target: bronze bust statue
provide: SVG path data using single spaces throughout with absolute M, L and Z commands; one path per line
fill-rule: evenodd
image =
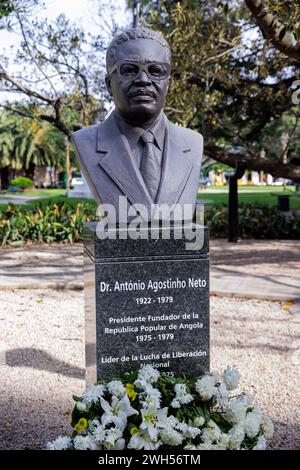
M 148 28 L 138 27 L 128 29 L 116 36 L 109 45 L 106 56 L 107 73 L 106 78 L 106 86 L 115 103 L 115 109 L 104 122 L 75 132 L 72 136 L 81 170 L 88 183 L 96 201 L 102 204 L 110 204 L 116 208 L 118 218 L 118 210 L 120 197 L 126 198 L 129 206 L 137 204 L 146 206 L 148 213 L 148 220 L 152 220 L 152 205 L 191 205 L 195 207 L 203 148 L 203 139 L 200 133 L 172 124 L 163 112 L 163 107 L 169 86 L 171 67 L 171 54 L 170 47 L 161 34 Z

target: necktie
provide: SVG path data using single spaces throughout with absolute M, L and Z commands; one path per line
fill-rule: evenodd
M 161 164 L 159 156 L 159 152 L 154 152 L 154 135 L 149 131 L 147 131 L 140 137 L 144 147 L 142 158 L 141 168 L 141 172 L 150 195 L 153 201 L 155 202 L 160 182 L 161 172 Z

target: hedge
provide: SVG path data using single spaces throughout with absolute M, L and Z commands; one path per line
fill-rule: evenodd
M 7 209 L 0 211 L 0 245 L 6 245 L 17 246 L 27 242 L 39 242 L 50 243 L 55 242 L 72 243 L 81 241 L 82 228 L 85 222 L 95 220 L 95 205 L 91 202 L 79 203 L 75 206 L 67 201 L 56 202 L 47 205 L 40 203 L 33 207 L 9 205 Z M 264 239 L 300 239 L 300 217 L 285 217 L 276 208 L 267 206 L 259 206 L 247 203 L 239 206 L 239 225 L 241 238 Z M 209 228 L 211 238 L 227 238 L 228 232 L 228 209 L 224 207 L 214 207 L 205 212 L 205 223 Z

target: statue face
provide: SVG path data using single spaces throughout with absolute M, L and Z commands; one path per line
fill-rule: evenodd
M 170 66 L 167 53 L 164 47 L 155 41 L 148 39 L 136 39 L 118 45 L 114 63 L 106 80 L 108 90 L 113 97 L 117 111 L 126 119 L 133 121 L 138 120 L 141 122 L 157 117 L 163 107 L 167 93 L 170 79 Z

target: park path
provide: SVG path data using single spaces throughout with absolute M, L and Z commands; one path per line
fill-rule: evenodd
M 211 268 L 210 273 L 210 291 L 212 295 L 232 296 L 270 300 L 300 300 L 300 241 L 260 241 L 248 240 L 235 244 L 231 244 L 223 240 L 211 240 L 210 247 Z M 36 289 L 40 288 L 69 289 L 83 289 L 83 256 L 82 245 L 64 245 L 36 245 L 19 248 L 1 248 L 0 253 L 0 289 Z
M 0 435 L 0 449 L 44 449 L 48 440 L 70 432 L 70 414 L 73 406 L 72 395 L 79 395 L 84 389 L 84 303 L 82 273 L 83 256 L 81 246 L 60 245 L 48 246 L 43 245 L 14 249 L 4 248 L 0 250 L 0 371 L 1 383 L 0 406 L 0 420 L 2 424 Z M 219 288 L 218 295 L 211 295 L 210 308 L 211 338 L 211 370 L 221 372 L 228 365 L 237 365 L 241 373 L 241 390 L 250 392 L 274 422 L 275 435 L 270 445 L 271 449 L 300 449 L 299 381 L 300 355 L 300 304 L 296 299 L 299 294 L 299 242 L 290 241 L 244 242 L 234 245 L 219 240 L 211 242 L 211 290 Z M 271 299 L 254 298 L 250 288 L 255 279 L 258 284 L 257 297 L 271 295 Z M 278 296 L 280 285 L 286 298 L 273 300 L 274 295 Z M 263 292 L 268 279 L 271 288 Z M 292 293 L 296 297 L 290 302 L 286 301 Z M 235 282 L 225 284 L 232 276 Z M 222 280 L 218 288 L 218 277 Z M 224 292 L 219 292 L 223 284 Z
M 83 291 L 68 290 L 60 291 L 50 289 L 32 290 L 18 290 L 0 291 L 0 373 L 1 379 L 0 412 L 1 429 L 0 436 L 0 449 L 43 449 L 48 441 L 70 432 L 70 414 L 73 407 L 72 395 L 80 395 L 84 389 L 84 300 Z M 227 365 L 237 365 L 241 373 L 241 391 L 251 392 L 255 400 L 274 422 L 275 436 L 271 444 L 272 449 L 300 449 L 299 377 L 300 357 L 300 312 L 296 313 L 279 302 L 251 299 L 225 298 L 212 296 L 210 312 L 211 332 L 211 370 L 221 373 Z

